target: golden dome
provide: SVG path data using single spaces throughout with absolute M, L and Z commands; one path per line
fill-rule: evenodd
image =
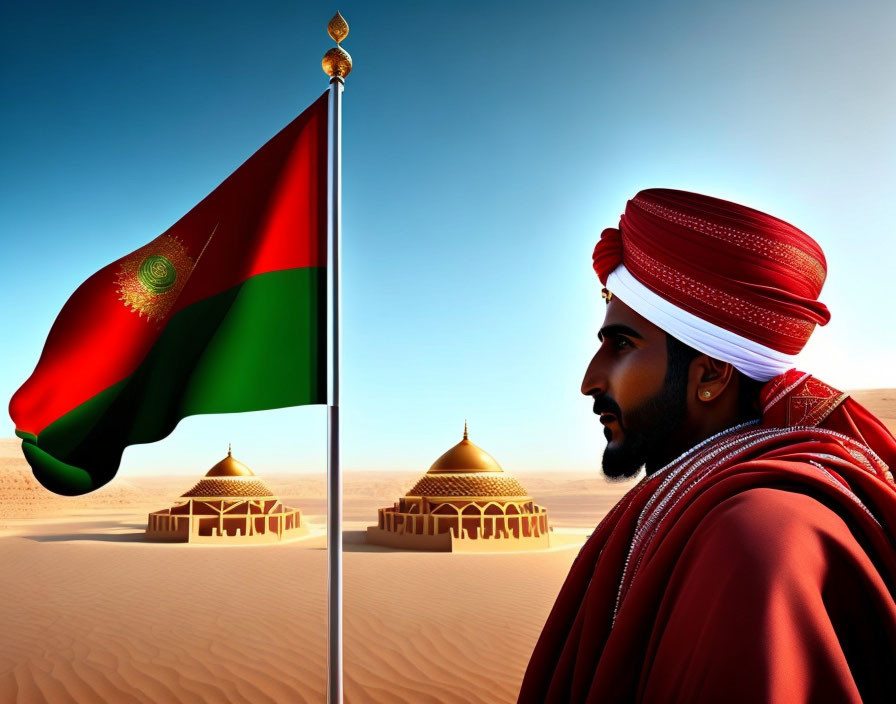
M 206 473 L 205 477 L 232 477 L 255 476 L 251 469 L 242 463 L 234 459 L 231 454 L 231 450 L 229 445 L 228 450 L 228 455 L 222 460 L 215 465 Z
M 503 470 L 492 456 L 471 442 L 468 438 L 467 427 L 465 422 L 463 438 L 459 443 L 440 456 L 431 466 L 426 474 L 485 472 L 503 472 Z
M 230 497 L 246 499 L 263 497 L 268 498 L 275 498 L 272 491 L 263 481 L 256 479 L 246 479 L 239 477 L 227 477 L 219 479 L 212 479 L 204 478 L 181 496 L 186 497 L 198 497 L 202 498 L 219 497 Z
M 488 473 L 478 472 L 474 474 L 459 473 L 455 474 L 425 474 L 406 495 L 410 496 L 443 497 L 498 497 L 513 498 L 517 500 L 525 500 L 530 498 L 525 489 L 514 477 L 503 472 L 497 473 Z

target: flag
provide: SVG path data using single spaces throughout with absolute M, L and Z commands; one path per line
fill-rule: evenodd
M 186 415 L 251 411 L 326 402 L 327 92 L 260 149 L 203 200 L 158 238 L 98 271 L 75 291 L 54 322 L 35 370 L 10 401 L 10 410 L 25 456 L 41 485 L 58 494 L 77 495 L 92 491 L 113 479 L 126 446 L 162 440 Z

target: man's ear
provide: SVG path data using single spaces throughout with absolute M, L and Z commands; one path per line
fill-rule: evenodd
M 693 390 L 697 400 L 703 402 L 708 402 L 718 398 L 728 387 L 734 377 L 735 368 L 729 363 L 702 354 L 692 360 L 689 372 L 689 390 Z

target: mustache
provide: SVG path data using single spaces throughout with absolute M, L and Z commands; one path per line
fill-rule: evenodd
M 594 414 L 599 415 L 602 413 L 612 413 L 617 419 L 621 419 L 622 412 L 615 400 L 610 397 L 601 395 L 594 397 L 593 412 Z

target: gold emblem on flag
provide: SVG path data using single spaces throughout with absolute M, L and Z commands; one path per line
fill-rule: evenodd
M 134 312 L 151 320 L 157 320 L 165 318 L 171 310 L 193 267 L 193 263 L 182 242 L 172 235 L 165 234 L 157 238 L 147 245 L 137 250 L 122 260 L 117 278 L 119 299 Z

